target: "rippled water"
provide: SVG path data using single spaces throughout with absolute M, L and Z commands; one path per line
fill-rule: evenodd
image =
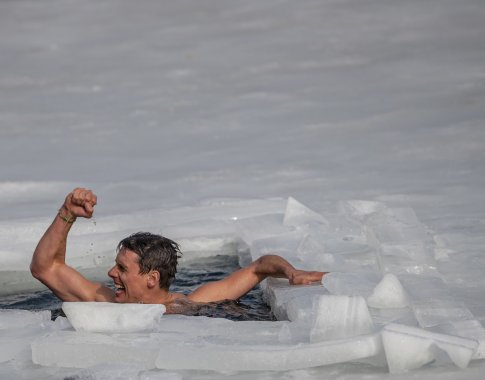
M 219 317 L 237 321 L 258 320 L 275 320 L 268 306 L 263 302 L 261 289 L 257 287 L 238 301 L 230 301 L 202 304 L 195 304 L 190 308 L 184 310 L 184 314 L 198 316 Z M 194 260 L 181 265 L 175 281 L 170 290 L 188 294 L 203 283 L 222 279 L 239 268 L 237 256 L 218 255 L 213 257 Z M 45 290 L 32 293 L 3 297 L 0 301 L 0 308 L 9 308 L 33 310 L 51 310 L 53 319 L 62 314 L 61 306 L 62 302 L 49 291 Z M 106 282 L 106 285 L 112 287 L 112 282 Z

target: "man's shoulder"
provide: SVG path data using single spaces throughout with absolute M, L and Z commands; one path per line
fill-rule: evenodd
M 185 294 L 181 293 L 171 293 L 171 294 L 173 298 L 173 299 L 186 298 L 188 297 Z
M 166 309 L 166 313 L 169 314 L 184 314 L 184 312 L 186 308 L 188 303 L 190 302 L 186 295 L 181 293 L 172 293 L 171 292 L 170 297 L 171 298 L 169 302 L 165 303 Z

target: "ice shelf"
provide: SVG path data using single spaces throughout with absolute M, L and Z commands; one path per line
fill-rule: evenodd
M 229 345 L 195 344 L 175 344 L 170 347 L 162 347 L 156 360 L 156 367 L 163 369 L 173 369 L 212 370 L 225 372 L 232 371 L 258 371 L 262 370 L 275 371 L 281 371 L 315 367 L 325 365 L 351 361 L 375 356 L 382 351 L 381 341 L 379 334 L 374 334 L 342 340 L 332 340 L 324 342 L 283 346 L 273 345 L 266 346 L 255 344 L 243 346 L 237 344 Z

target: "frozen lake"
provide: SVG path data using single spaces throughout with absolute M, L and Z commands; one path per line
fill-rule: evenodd
M 452 298 L 460 302 L 483 326 L 485 322 L 485 39 L 485 7 L 482 0 L 448 1 L 317 0 L 215 1 L 81 1 L 0 1 L 0 254 L 2 295 L 39 288 L 28 276 L 28 262 L 35 245 L 68 192 L 76 186 L 90 187 L 99 195 L 95 222 L 80 222 L 73 232 L 70 249 L 76 264 L 95 276 L 103 277 L 118 239 L 144 228 L 158 228 L 170 237 L 183 239 L 190 255 L 217 250 L 233 251 L 235 242 L 225 235 L 235 231 L 217 220 L 284 213 L 288 195 L 324 216 L 335 215 L 341 203 L 356 199 L 379 202 L 390 208 L 412 209 L 433 243 L 433 266 L 442 276 Z M 361 378 L 378 379 L 391 377 L 385 369 L 360 362 L 281 372 L 258 372 L 261 378 Z M 424 379 L 477 379 L 485 364 L 478 359 L 462 371 L 453 365 L 431 366 L 399 376 Z M 74 373 L 12 361 L 0 364 L 0 376 L 48 377 Z M 228 376 L 202 371 L 146 373 L 143 378 L 204 379 Z M 261 238 L 272 233 L 260 220 L 237 230 L 247 237 L 258 227 Z M 124 372 L 138 378 L 140 369 L 131 367 Z M 255 376 L 237 372 L 231 375 L 238 380 Z M 101 368 L 92 372 L 100 378 L 111 370 Z

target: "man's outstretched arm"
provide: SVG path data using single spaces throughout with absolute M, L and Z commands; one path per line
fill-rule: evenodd
M 290 284 L 295 285 L 310 284 L 316 282 L 320 282 L 326 272 L 310 271 L 305 271 L 294 268 L 291 264 L 281 257 L 276 255 L 266 255 L 261 257 L 248 266 L 239 270 L 222 280 L 202 285 L 186 298 L 196 302 L 208 302 L 219 301 L 228 299 L 235 300 L 243 296 L 263 280 L 268 277 L 287 278 Z
M 91 218 L 97 201 L 96 196 L 89 190 L 78 188 L 66 196 L 64 203 L 56 217 L 39 242 L 34 252 L 30 267 L 32 275 L 52 290 L 54 294 L 64 301 L 111 301 L 113 297 L 112 290 L 100 284 L 89 281 L 74 269 L 65 263 L 67 237 L 72 225 L 77 217 Z

